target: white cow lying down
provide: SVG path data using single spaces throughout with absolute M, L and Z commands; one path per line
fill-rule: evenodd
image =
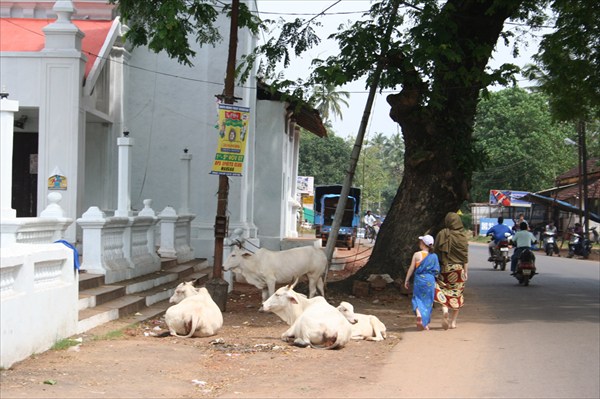
M 358 321 L 351 326 L 352 332 L 352 338 L 357 340 L 364 339 L 372 341 L 380 341 L 387 338 L 386 327 L 376 316 L 357 313 L 354 313 L 354 308 L 352 304 L 342 301 L 337 309 L 345 316 L 350 315 Z
M 309 287 L 309 299 L 315 295 L 317 288 L 324 297 L 324 283 L 323 278 L 327 265 L 327 259 L 323 249 L 312 246 L 305 246 L 281 251 L 272 251 L 262 248 L 257 250 L 255 254 L 237 247 L 234 247 L 232 252 L 223 264 L 223 268 L 226 272 L 230 270 L 236 273 L 240 273 L 248 283 L 253 285 L 262 290 L 262 302 L 266 301 L 275 291 L 276 284 L 287 283 L 297 277 L 307 275 Z
M 342 348 L 348 343 L 352 335 L 351 324 L 356 322 L 348 312 L 345 316 L 322 297 L 317 297 L 309 299 L 302 295 L 295 292 L 293 289 L 298 279 L 293 284 L 279 288 L 274 294 L 263 303 L 263 310 L 275 313 L 292 327 L 282 334 L 281 339 L 287 342 L 293 341 L 294 345 L 302 347 L 310 346 L 314 348 L 329 349 Z
M 216 334 L 223 324 L 223 317 L 221 311 L 216 303 L 212 299 L 207 289 L 203 287 L 198 289 L 194 288 L 192 281 L 179 284 L 169 302 L 176 304 L 168 308 L 165 314 L 165 321 L 169 329 L 171 335 L 188 338 L 193 336 L 200 337 L 208 337 Z

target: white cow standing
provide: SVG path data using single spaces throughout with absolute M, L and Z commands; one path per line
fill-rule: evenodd
M 357 323 L 350 313 L 343 314 L 327 302 L 323 297 L 307 298 L 303 295 L 295 292 L 293 288 L 299 279 L 297 279 L 293 284 L 279 288 L 274 294 L 263 303 L 263 310 L 275 313 L 291 327 L 281 335 L 281 339 L 287 342 L 293 341 L 294 345 L 302 347 L 310 346 L 314 348 L 327 349 L 343 348 L 350 340 L 352 335 L 351 323 Z
M 350 315 L 358 321 L 351 326 L 352 332 L 352 339 L 358 340 L 365 339 L 371 341 L 380 341 L 387 338 L 386 327 L 376 316 L 358 313 L 354 313 L 354 309 L 353 305 L 343 300 L 337 308 L 343 315 L 347 316 Z
M 240 273 L 247 282 L 262 290 L 262 302 L 266 300 L 275 293 L 276 284 L 287 283 L 297 277 L 306 275 L 308 279 L 309 291 L 309 298 L 313 297 L 317 290 L 324 296 L 324 282 L 323 277 L 327 267 L 327 259 L 323 249 L 312 246 L 305 246 L 281 251 L 271 251 L 263 248 L 259 249 L 253 254 L 246 250 L 234 246 L 232 252 L 223 264 L 223 268 L 226 272 L 230 270 L 236 273 Z
M 179 284 L 169 302 L 176 304 L 168 308 L 165 314 L 165 321 L 169 329 L 171 335 L 175 336 L 188 338 L 193 336 L 200 337 L 208 337 L 216 334 L 223 324 L 223 317 L 221 311 L 216 303 L 212 299 L 207 289 L 203 287 L 195 289 L 192 281 Z

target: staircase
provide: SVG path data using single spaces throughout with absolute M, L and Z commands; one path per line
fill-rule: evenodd
M 135 314 L 134 319 L 139 322 L 161 315 L 170 305 L 168 301 L 179 283 L 199 279 L 201 285 L 207 282 L 211 271 L 206 259 L 196 259 L 179 265 L 175 259 L 166 259 L 161 261 L 161 270 L 151 274 L 111 284 L 105 285 L 103 275 L 83 273 L 79 275 L 79 310 L 78 333 L 82 333 L 107 322 L 121 318 L 128 315 Z

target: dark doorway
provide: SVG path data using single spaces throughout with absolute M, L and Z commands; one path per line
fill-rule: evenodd
M 13 162 L 12 185 L 12 208 L 16 210 L 17 217 L 33 217 L 37 216 L 37 193 L 38 171 L 38 133 L 14 133 L 14 140 Z

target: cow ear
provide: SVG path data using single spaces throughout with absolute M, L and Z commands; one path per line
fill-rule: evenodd
M 298 302 L 296 298 L 292 296 L 293 297 L 289 297 L 291 303 L 294 304 L 298 304 Z
M 251 254 L 247 253 L 243 253 L 241 256 L 245 258 L 247 258 L 251 257 Z

